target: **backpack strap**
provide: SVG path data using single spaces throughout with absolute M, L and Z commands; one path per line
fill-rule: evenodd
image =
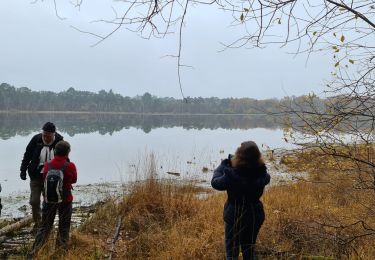
M 69 162 L 67 161 L 65 161 L 62 168 L 61 169 L 63 172 L 64 174 L 67 167 L 69 164 Z
M 47 171 L 53 168 L 51 162 L 49 162 L 51 161 L 47 162 Z
M 66 197 L 67 199 L 67 195 L 68 196 L 72 194 L 71 189 L 67 188 L 63 188 L 63 195 L 64 201 Z M 65 161 L 63 167 L 61 169 L 63 173 L 64 175 L 65 173 L 65 171 L 67 167 L 70 163 L 71 162 Z

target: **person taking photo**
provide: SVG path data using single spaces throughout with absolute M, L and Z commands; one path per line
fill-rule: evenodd
M 226 259 L 231 260 L 238 259 L 241 249 L 242 255 L 244 260 L 256 258 L 255 249 L 255 245 L 258 233 L 265 219 L 265 215 L 262 202 L 260 200 L 265 187 L 270 181 L 270 176 L 267 172 L 267 169 L 263 161 L 258 147 L 254 141 L 248 141 L 242 143 L 237 149 L 234 156 L 230 155 L 215 169 L 211 183 L 212 187 L 218 190 L 227 192 L 227 199 L 224 208 L 225 242 Z

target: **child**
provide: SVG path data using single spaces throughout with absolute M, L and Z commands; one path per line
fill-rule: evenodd
M 77 173 L 75 164 L 71 162 L 68 157 L 70 152 L 70 144 L 65 141 L 59 141 L 55 147 L 55 158 L 50 162 L 44 164 L 43 178 L 44 180 L 44 198 L 42 210 L 42 222 L 40 228 L 38 229 L 33 247 L 32 254 L 34 254 L 46 241 L 50 232 L 53 227 L 56 211 L 59 215 L 59 221 L 56 245 L 66 248 L 68 244 L 72 211 L 72 205 L 73 197 L 71 192 L 73 183 L 76 183 L 77 179 Z M 55 173 L 59 171 L 63 173 L 62 184 L 62 196 L 54 202 L 51 190 L 48 188 L 50 184 L 46 180 L 50 181 L 50 172 L 52 169 Z

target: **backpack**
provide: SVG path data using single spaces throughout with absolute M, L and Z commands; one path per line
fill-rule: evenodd
M 60 203 L 63 201 L 64 197 L 63 186 L 64 172 L 69 162 L 65 162 L 63 166 L 59 169 L 53 168 L 50 162 L 48 162 L 48 171 L 45 178 L 44 182 L 44 186 L 45 202 L 48 203 Z

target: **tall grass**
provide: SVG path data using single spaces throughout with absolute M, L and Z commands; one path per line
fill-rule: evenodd
M 95 215 L 78 230 L 73 231 L 69 251 L 55 250 L 52 245 L 48 245 L 37 255 L 41 259 L 103 259 L 109 256 L 110 249 L 116 226 L 116 220 L 119 216 L 123 219 L 120 234 L 115 247 L 114 258 L 119 259 L 224 259 L 224 242 L 223 207 L 226 197 L 226 193 L 214 192 L 210 189 L 199 187 L 193 182 L 159 179 L 153 156 L 147 163 L 147 178 L 143 181 L 134 182 L 129 189 L 128 194 L 121 198 L 110 200 L 98 209 Z M 374 223 L 374 218 L 357 205 L 357 200 L 348 198 L 343 192 L 349 189 L 350 183 L 343 181 L 333 189 L 329 182 L 329 172 L 322 182 L 310 181 L 301 181 L 270 187 L 263 197 L 266 214 L 266 220 L 262 227 L 258 238 L 257 247 L 260 259 L 288 259 L 293 258 L 320 259 L 341 258 L 352 259 L 375 259 L 375 241 L 371 235 L 364 235 L 364 229 L 359 220 L 366 216 L 367 223 Z M 355 223 L 349 227 L 345 225 L 349 223 Z

